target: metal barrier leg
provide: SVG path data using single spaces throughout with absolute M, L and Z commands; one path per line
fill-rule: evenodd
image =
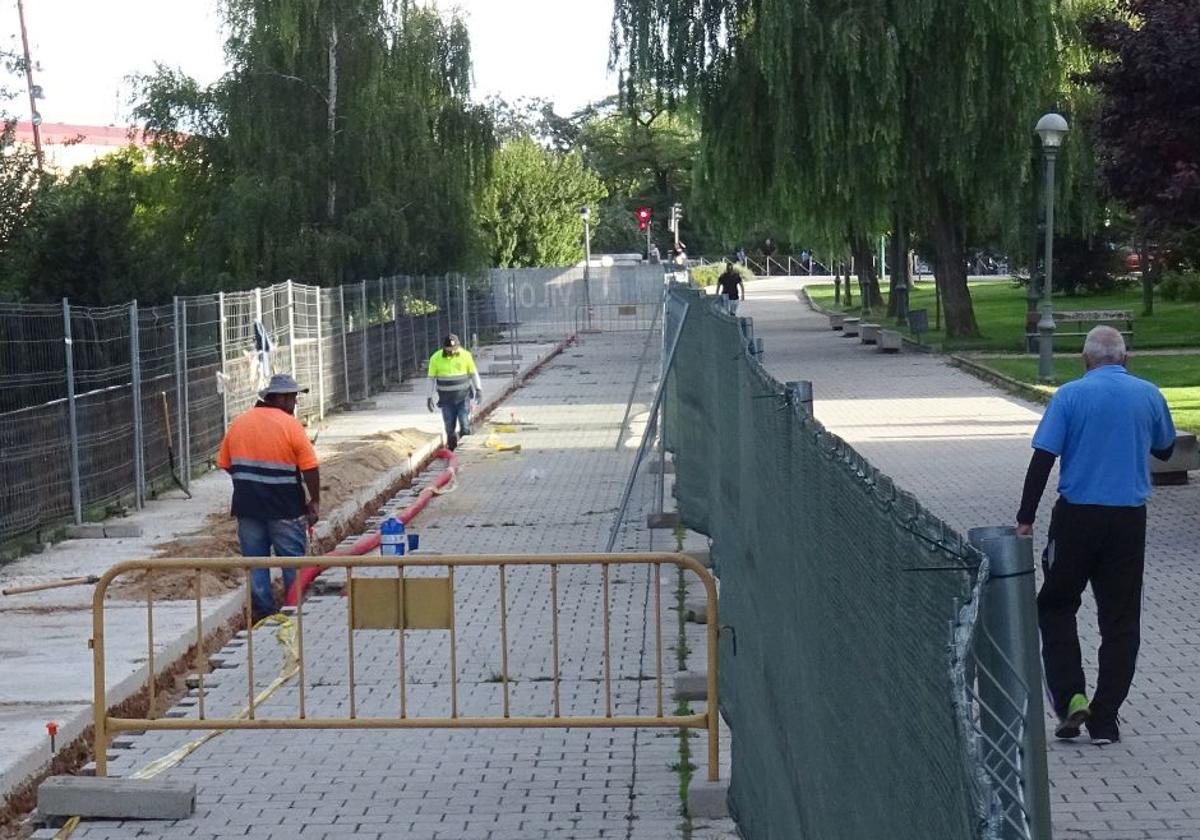
M 990 557 L 991 575 L 985 590 L 982 612 L 982 629 L 994 641 L 999 654 L 988 669 L 995 680 L 981 680 L 980 699 L 1000 718 L 991 724 L 1020 733 L 1019 777 L 1030 840 L 1051 840 L 1051 823 L 1042 686 L 1042 673 L 1036 612 L 1035 573 L 1032 537 L 1018 537 L 1012 525 L 971 529 L 968 534 L 969 542 Z M 1009 699 L 1024 699 L 1024 721 Z

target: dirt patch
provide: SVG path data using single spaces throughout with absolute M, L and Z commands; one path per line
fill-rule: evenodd
M 384 473 L 409 464 L 415 452 L 437 436 L 415 429 L 376 433 L 360 441 L 341 445 L 321 463 L 322 511 L 328 513 L 335 511 L 376 480 Z M 155 558 L 215 558 L 240 556 L 236 530 L 236 520 L 227 514 L 210 514 L 197 531 L 156 546 Z M 177 600 L 195 597 L 197 578 L 195 572 L 185 570 L 171 571 L 156 570 L 122 576 L 111 589 L 115 596 L 128 599 L 144 599 L 149 593 L 157 600 Z M 202 573 L 199 582 L 203 598 L 217 596 L 244 584 L 244 575 L 240 570 L 220 573 Z M 310 547 L 312 554 L 323 553 L 359 526 L 369 513 L 365 512 L 360 516 L 353 516 L 332 538 Z M 382 494 L 385 498 L 371 501 L 381 503 L 400 489 L 402 480 Z M 374 507 L 367 505 L 368 512 L 374 512 Z
M 93 758 L 92 752 L 94 731 L 90 725 L 69 745 L 58 752 L 48 768 L 36 774 L 0 802 L 0 840 L 23 840 L 31 835 L 34 829 L 26 819 L 36 806 L 37 787 L 48 777 L 54 775 L 77 775 L 82 767 Z M 109 714 L 116 717 L 132 718 L 161 717 L 187 693 L 186 676 L 195 672 L 196 648 L 194 644 L 171 668 L 159 674 L 155 682 L 155 700 L 153 712 L 149 710 L 149 692 L 145 686 L 124 702 L 110 708 Z M 224 647 L 235 634 L 244 628 L 243 617 L 238 615 L 204 639 L 205 672 L 211 671 L 207 664 L 208 657 Z

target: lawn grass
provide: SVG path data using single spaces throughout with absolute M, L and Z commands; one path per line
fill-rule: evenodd
M 1128 365 L 1131 372 L 1158 385 L 1166 398 L 1176 425 L 1180 430 L 1200 433 L 1200 354 L 1189 354 L 1158 356 L 1138 356 L 1134 354 Z M 1023 358 L 991 358 L 975 360 L 977 363 L 1025 383 L 1036 386 L 1047 393 L 1053 393 L 1055 387 L 1038 385 L 1037 372 L 1038 360 L 1033 357 Z M 1056 358 L 1055 371 L 1060 384 L 1081 377 L 1084 372 L 1081 359 Z
M 950 350 L 983 350 L 1007 352 L 1024 352 L 1026 289 L 1012 283 L 992 281 L 972 283 L 970 287 L 976 318 L 983 336 L 978 339 L 946 339 L 943 331 L 935 331 L 935 303 L 933 282 L 925 279 L 910 295 L 910 309 L 924 309 L 928 311 L 931 330 L 925 337 L 925 342 Z M 1055 295 L 1055 309 L 1065 311 L 1096 310 L 1127 310 L 1134 314 L 1133 348 L 1200 347 L 1200 302 L 1180 303 L 1156 300 L 1154 316 L 1141 317 L 1141 289 L 1131 288 L 1108 294 L 1065 296 Z M 833 309 L 833 284 L 808 287 L 814 303 L 828 309 Z M 1083 338 L 1061 338 L 1055 341 L 1055 351 L 1074 352 L 1082 349 Z M 844 310 L 857 313 L 860 309 L 857 305 Z M 855 303 L 859 302 L 858 291 L 855 287 Z

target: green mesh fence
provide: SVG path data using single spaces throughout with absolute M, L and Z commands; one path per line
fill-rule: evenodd
M 673 288 L 667 309 L 667 336 L 674 335 L 685 302 L 689 303 L 665 397 L 667 444 L 676 457 L 675 494 L 684 525 L 711 537 L 720 580 L 722 712 L 733 733 L 730 805 L 747 840 L 833 840 L 839 838 L 938 840 L 996 837 L 1000 820 L 995 792 L 984 769 L 973 719 L 979 716 L 970 692 L 973 634 L 986 559 L 803 410 L 751 355 L 737 320 L 695 291 Z

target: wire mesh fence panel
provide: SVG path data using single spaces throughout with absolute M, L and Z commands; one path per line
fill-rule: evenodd
M 319 343 L 322 333 L 323 325 L 319 319 L 322 290 L 317 287 L 293 283 L 292 294 L 292 345 L 294 349 L 295 369 L 291 372 L 301 386 L 308 389 L 308 393 L 300 395 L 295 414 L 305 420 L 320 416 L 325 385 L 321 368 L 325 349 Z
M 0 413 L 38 405 L 66 397 L 63 311 L 61 305 L 21 304 L 0 304 Z
M 256 332 L 255 324 L 259 317 L 260 298 L 257 291 L 226 293 L 223 300 L 224 312 L 224 356 L 223 377 L 225 385 L 225 398 L 228 417 L 232 419 L 253 405 L 258 391 L 265 379 L 261 342 Z
M 220 298 L 216 295 L 181 298 L 186 316 L 186 352 L 183 358 L 186 366 L 185 406 L 187 411 L 185 427 L 188 437 L 183 448 L 187 460 L 185 466 L 190 470 L 213 462 L 224 434 L 225 426 L 225 399 L 222 383 L 221 334 L 222 326 Z M 247 400 L 251 405 L 254 396 L 252 391 Z
M 139 326 L 139 359 L 142 387 L 141 412 L 143 428 L 142 455 L 146 481 L 151 489 L 170 483 L 169 444 L 175 452 L 180 451 L 175 441 L 177 427 L 169 418 L 178 418 L 180 408 L 177 401 L 175 358 L 176 343 L 174 306 L 168 305 L 155 307 L 140 307 L 138 312 Z
M 739 322 L 696 293 L 671 291 L 689 303 L 668 383 L 666 411 L 669 444 L 675 453 L 675 494 L 684 525 L 710 536 L 721 584 L 721 660 L 722 711 L 734 735 L 731 805 L 747 840 L 805 837 L 995 838 L 995 792 L 985 776 L 969 718 L 969 695 L 958 662 L 968 659 L 976 615 L 963 607 L 978 604 L 987 560 L 844 442 L 824 429 L 747 351 L 747 338 Z
M 85 513 L 102 513 L 105 506 L 116 502 L 131 491 L 134 482 L 133 459 L 134 446 L 131 377 L 131 326 L 129 305 L 109 307 L 70 307 L 76 426 L 78 430 L 78 446 L 81 505 Z
M 338 288 L 321 289 L 321 321 L 322 363 L 325 385 L 325 398 L 327 409 L 347 405 L 350 400 L 343 360 L 345 347 L 344 316 L 342 309 L 342 297 Z

